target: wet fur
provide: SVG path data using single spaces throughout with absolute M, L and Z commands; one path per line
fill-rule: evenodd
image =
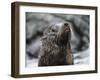
M 66 23 L 68 25 L 64 25 L 65 23 L 62 23 L 62 25 L 57 25 L 55 24 L 48 27 L 44 32 L 44 37 L 43 35 L 41 42 L 42 40 L 42 44 L 39 56 L 39 61 L 38 66 L 50 66 L 65 65 L 72 65 L 73 63 L 73 58 L 71 50 L 70 41 L 71 35 L 71 31 L 66 32 L 64 28 L 66 28 L 66 26 L 69 28 L 70 31 L 70 27 L 69 23 Z M 53 30 L 54 26 L 55 28 L 59 28 L 59 26 L 62 28 L 58 29 L 55 29 L 56 31 Z

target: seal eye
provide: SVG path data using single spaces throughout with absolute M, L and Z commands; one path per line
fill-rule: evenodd
M 56 32 L 56 30 L 55 29 L 51 29 L 52 32 Z

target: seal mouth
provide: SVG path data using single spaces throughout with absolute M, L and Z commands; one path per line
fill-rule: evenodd
M 66 27 L 64 31 L 66 32 L 70 32 L 70 31 L 69 27 Z
M 65 28 L 65 30 L 64 28 L 62 32 L 58 32 L 58 35 L 62 36 L 66 35 L 70 32 L 70 28 L 68 27 Z

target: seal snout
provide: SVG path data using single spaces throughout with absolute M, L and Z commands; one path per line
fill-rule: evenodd
M 64 23 L 65 30 L 63 31 L 69 32 L 70 30 L 69 24 L 68 23 Z

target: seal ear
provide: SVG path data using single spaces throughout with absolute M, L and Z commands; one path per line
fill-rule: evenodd
M 67 48 L 67 53 L 65 54 L 67 54 L 66 58 L 67 62 L 67 64 L 72 65 L 73 63 L 73 57 L 71 47 L 69 42 L 68 41 Z

